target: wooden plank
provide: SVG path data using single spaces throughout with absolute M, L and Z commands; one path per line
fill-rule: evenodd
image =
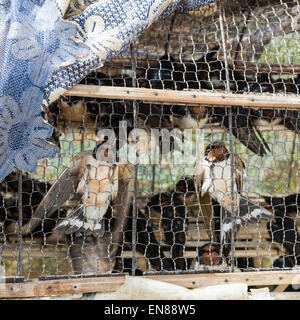
M 75 294 L 93 292 L 114 292 L 125 282 L 125 276 L 112 276 L 110 277 L 102 277 L 92 278 L 39 281 L 11 284 L 0 284 L 0 298 L 20 298 L 69 294 Z M 261 271 L 259 272 L 218 273 L 171 275 L 149 275 L 144 277 L 151 279 L 168 282 L 188 288 L 195 288 L 203 286 L 245 282 L 248 286 L 265 285 L 277 285 L 294 283 L 300 284 L 300 271 Z
M 274 243 L 263 241 L 265 242 L 254 240 L 256 241 L 235 241 L 235 248 L 240 248 L 238 249 L 245 248 L 258 248 L 258 251 L 261 246 L 271 246 L 272 244 L 272 248 L 281 248 L 282 246 L 278 243 Z M 185 246 L 185 248 L 195 247 L 199 246 L 198 247 L 207 243 L 200 240 L 198 241 L 186 241 Z
M 296 283 L 300 282 L 300 271 L 259 271 L 257 272 L 247 272 L 225 273 L 197 274 L 179 275 L 180 276 L 172 275 L 157 275 L 149 276 L 151 279 L 164 281 L 175 284 L 183 286 L 189 288 L 194 288 L 202 286 L 216 285 L 228 283 L 232 283 L 245 282 L 248 286 L 269 285 L 275 285 Z
M 250 258 L 255 257 L 276 257 L 280 255 L 279 251 L 275 249 L 266 250 L 262 250 L 258 248 L 257 250 L 251 250 L 247 249 L 243 250 L 235 250 L 235 257 L 238 258 L 242 258 L 246 257 Z M 196 250 L 192 251 L 190 251 L 186 250 L 184 253 L 184 257 L 188 259 L 193 259 L 197 257 L 197 253 Z M 122 255 L 122 258 L 132 258 L 132 252 L 130 251 L 123 251 Z M 171 256 L 169 252 L 168 251 L 164 251 L 164 256 L 165 254 L 166 258 L 171 258 Z M 136 254 L 137 258 L 144 258 L 144 255 L 138 253 Z
M 29 297 L 44 296 L 66 294 L 74 294 L 90 292 L 96 292 L 100 289 L 100 292 L 109 292 L 117 290 L 124 282 L 125 278 L 124 276 L 120 277 L 104 277 L 84 279 L 71 279 L 59 280 L 39 281 L 27 282 L 23 284 L 0 284 L 0 298 L 14 298 Z
M 288 284 L 281 284 L 283 285 L 279 285 L 274 288 L 272 292 L 282 292 L 286 290 L 286 288 L 290 285 Z
M 76 115 L 71 111 L 65 112 L 60 114 L 59 118 L 58 127 L 63 129 L 65 133 L 73 133 L 82 130 L 82 125 L 84 122 L 84 128 L 85 132 L 95 132 L 95 121 L 91 120 L 87 117 L 84 119 L 84 113 L 77 113 Z M 260 125 L 256 128 L 261 132 L 276 132 L 287 131 L 287 129 L 282 125 Z M 219 134 L 228 133 L 228 129 L 224 127 L 203 127 L 203 134 Z
M 299 97 L 295 95 L 267 94 L 236 94 L 223 92 L 213 92 L 206 90 L 198 90 L 182 91 L 150 89 L 142 88 L 120 87 L 85 85 L 75 85 L 63 94 L 66 96 L 71 96 L 88 97 L 112 99 L 131 100 L 138 100 L 150 102 L 179 104 L 198 105 L 215 105 L 227 107 L 230 106 L 245 106 L 255 108 L 286 109 L 300 109 L 300 101 Z
M 270 292 L 270 296 L 275 300 L 300 300 L 300 292 Z

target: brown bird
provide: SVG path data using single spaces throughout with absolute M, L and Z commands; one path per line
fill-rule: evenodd
M 131 167 L 127 164 L 114 162 L 114 149 L 112 145 L 108 145 L 102 142 L 92 151 L 87 151 L 77 154 L 50 189 L 36 210 L 28 223 L 23 228 L 23 234 L 28 234 L 44 219 L 49 217 L 72 196 L 79 195 L 80 203 L 63 221 L 56 226 L 55 230 L 66 234 L 74 272 L 80 274 L 87 274 L 106 273 L 112 271 L 122 238 L 123 227 L 128 219 L 132 193 L 129 189 L 132 176 Z
M 241 195 L 243 186 L 243 173 L 245 166 L 243 162 L 237 154 L 230 154 L 222 142 L 216 141 L 207 146 L 205 153 L 205 157 L 197 163 L 195 170 L 195 181 L 196 189 L 201 197 L 206 196 L 212 201 L 217 201 L 221 207 L 220 217 L 221 223 L 219 235 L 221 246 L 225 243 L 230 243 L 232 232 L 238 232 L 242 225 L 258 222 L 262 219 L 272 219 L 272 214 L 265 209 L 255 204 Z M 218 237 L 218 232 L 215 228 L 214 221 L 212 215 L 205 215 L 204 219 L 205 227 L 212 233 L 211 238 L 214 242 Z M 233 175 L 231 175 L 231 163 L 233 163 Z M 234 214 L 234 220 L 231 219 Z
M 93 233 L 103 235 L 103 226 L 101 221 L 109 206 L 111 201 L 115 199 L 118 192 L 118 174 L 117 166 L 112 163 L 109 157 L 105 159 L 99 159 L 101 153 L 105 147 L 101 143 L 93 152 L 87 151 L 77 154 L 50 189 L 34 213 L 29 225 L 24 226 L 23 231 L 28 234 L 46 213 L 47 218 L 68 200 L 72 194 L 76 193 L 81 195 L 81 205 L 59 225 L 55 229 L 65 232 L 66 234 L 80 232 Z M 108 156 L 112 157 L 112 155 L 106 150 Z

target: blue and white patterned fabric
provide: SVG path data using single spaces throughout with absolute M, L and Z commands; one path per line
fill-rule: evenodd
M 15 168 L 32 172 L 37 169 L 37 160 L 48 157 L 54 157 L 56 153 L 56 147 L 45 140 L 52 135 L 52 127 L 44 121 L 41 114 L 42 108 L 54 101 L 73 85 L 77 83 L 93 70 L 102 65 L 104 61 L 122 52 L 135 39 L 157 19 L 164 18 L 176 12 L 186 12 L 216 0 L 97 0 L 0 0 L 0 182 Z

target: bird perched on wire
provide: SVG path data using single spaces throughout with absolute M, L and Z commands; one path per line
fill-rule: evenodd
M 283 197 L 271 197 L 263 196 L 263 197 L 268 204 L 271 205 L 274 210 L 279 210 L 288 213 L 297 213 L 300 208 L 300 194 L 293 194 Z
M 163 228 L 166 241 L 170 246 L 173 268 L 179 270 L 187 270 L 187 262 L 184 256 L 184 249 L 186 241 L 186 235 L 187 231 L 186 227 L 188 224 L 188 214 L 196 207 L 202 212 L 203 216 L 212 216 L 211 212 L 212 208 L 206 196 L 200 198 L 200 206 L 197 200 L 197 195 L 193 178 L 186 177 L 182 177 L 176 184 L 174 189 L 157 194 L 151 197 L 148 202 L 145 211 L 147 215 L 157 217 L 161 223 Z
M 78 274 L 86 274 L 109 273 L 113 270 L 119 246 L 122 241 L 122 232 L 128 218 L 132 194 L 129 187 L 132 180 L 132 171 L 130 166 L 122 161 L 115 163 L 115 143 L 107 143 L 109 139 L 105 139 L 92 151 L 85 151 L 75 155 L 70 163 L 50 189 L 28 223 L 22 230 L 23 234 L 28 234 L 45 218 L 49 217 L 73 195 L 79 196 L 80 202 L 64 220 L 56 226 L 55 230 L 66 235 L 74 272 Z
M 192 260 L 190 268 L 193 270 L 200 270 L 202 266 L 208 267 L 210 266 L 214 266 L 214 267 L 218 266 L 222 264 L 222 258 L 220 255 L 220 249 L 218 245 L 209 243 L 205 243 L 205 244 L 198 248 L 197 251 L 197 256 L 196 258 Z
M 159 58 L 158 65 L 147 70 L 146 77 L 150 82 L 151 88 L 158 89 L 171 89 L 175 90 L 194 89 L 204 89 L 213 90 L 215 89 L 224 90 L 226 86 L 226 70 L 224 62 L 219 59 L 216 56 L 221 46 L 217 45 L 212 48 L 199 59 L 188 62 L 177 62 L 171 54 L 166 53 Z M 247 84 L 247 80 L 244 75 L 229 67 L 230 90 L 237 92 L 243 91 Z
M 297 225 L 295 220 L 290 214 L 297 214 L 299 210 L 300 198 L 298 194 L 293 194 L 286 197 L 281 198 L 271 197 L 264 197 L 267 203 L 271 205 L 272 209 L 274 212 L 274 220 L 268 223 L 268 230 L 272 240 L 282 245 L 286 252 L 285 256 L 280 258 L 273 263 L 273 267 L 292 267 L 300 264 L 300 235 L 297 229 Z
M 152 88 L 159 89 L 167 88 L 175 90 L 194 89 L 212 89 L 225 90 L 226 77 L 224 64 L 221 61 L 214 57 L 219 49 L 218 45 L 197 61 L 183 64 L 178 62 L 169 54 L 162 56 L 159 61 L 160 68 L 149 69 L 147 76 Z M 261 113 L 255 110 L 239 106 L 231 107 L 233 120 L 233 134 L 238 140 L 253 152 L 263 157 L 270 150 L 268 145 L 261 134 L 256 125 L 257 120 L 261 117 Z M 224 127 L 229 128 L 229 109 L 222 107 L 207 107 L 178 106 L 164 105 L 164 112 L 170 114 L 174 119 L 175 126 L 181 129 L 200 128 L 208 121 L 212 123 L 220 122 Z M 236 71 L 230 69 L 230 89 L 237 92 L 243 91 L 247 85 L 246 79 Z
M 106 143 L 101 143 L 92 151 L 85 151 L 80 153 L 75 156 L 50 189 L 40 204 L 35 211 L 29 223 L 23 227 L 23 232 L 27 233 L 31 232 L 45 214 L 48 218 L 75 193 L 81 195 L 80 204 L 65 220 L 55 228 L 67 234 L 73 233 L 78 234 L 83 232 L 88 235 L 92 233 L 100 237 L 104 231 L 102 219 L 106 212 L 111 201 L 115 199 L 118 192 L 118 188 L 119 172 L 118 168 L 114 163 L 114 155 L 110 145 L 108 150 Z
M 146 214 L 150 217 L 157 217 L 161 222 L 166 241 L 170 246 L 172 263 L 175 270 L 186 270 L 187 268 L 186 260 L 184 257 L 184 248 L 186 240 L 186 226 L 188 223 L 187 215 L 188 205 L 193 203 L 196 198 L 196 196 L 193 183 L 191 184 L 192 179 L 182 178 L 176 185 L 175 189 L 157 194 L 151 197 L 148 202 L 146 208 Z
M 153 229 L 150 224 L 147 215 L 141 210 L 137 210 L 136 229 L 136 250 L 146 257 L 150 264 L 152 268 L 158 271 L 163 270 L 172 270 L 172 267 L 168 260 L 165 256 L 163 251 L 161 247 L 155 238 Z M 133 206 L 131 206 L 130 211 L 130 215 L 128 219 L 127 224 L 124 229 L 125 229 L 125 243 L 132 244 L 132 220 Z
M 235 137 L 244 145 L 253 152 L 261 156 L 265 155 L 271 151 L 267 143 L 263 137 L 256 124 L 257 122 L 262 116 L 259 111 L 252 109 L 242 107 L 238 106 L 234 106 L 230 108 L 232 113 L 232 132 Z M 219 122 L 228 129 L 229 127 L 229 121 L 230 117 L 228 108 L 213 106 L 215 107 L 207 108 L 209 113 L 211 122 Z
M 206 147 L 204 158 L 199 160 L 194 171 L 196 189 L 200 196 L 206 196 L 218 202 L 221 207 L 221 212 L 220 225 L 221 223 L 220 237 L 221 245 L 230 243 L 232 234 L 238 232 L 242 225 L 250 223 L 257 223 L 262 219 L 271 220 L 273 214 L 242 196 L 244 163 L 237 154 L 230 154 L 222 142 L 216 141 Z M 207 230 L 212 227 L 205 222 Z M 211 231 L 215 235 L 215 229 Z M 211 218 L 206 221 L 213 220 Z
M 255 110 L 261 119 L 265 120 L 270 123 L 285 126 L 289 130 L 299 134 L 300 132 L 300 114 L 299 110 L 291 110 L 269 109 L 258 109 L 260 110 Z M 270 93 L 299 94 L 300 90 L 300 82 L 298 78 L 291 78 L 286 80 L 280 79 L 273 81 L 272 79 L 266 80 L 262 83 L 259 82 L 254 84 L 250 87 L 250 92 L 263 93 Z M 263 77 L 264 80 L 267 77 Z
M 0 184 L 0 221 L 2 224 L 2 232 L 7 236 L 17 233 L 17 226 L 19 214 L 18 201 L 18 172 L 13 172 L 5 178 Z M 52 185 L 48 182 L 40 181 L 32 178 L 23 172 L 22 177 L 22 224 L 27 223 L 35 210 L 41 202 Z M 56 220 L 60 217 L 64 217 L 66 213 L 66 210 L 57 210 L 52 217 L 43 221 L 43 224 L 38 226 L 33 230 L 32 235 L 36 238 L 50 235 L 56 224 Z

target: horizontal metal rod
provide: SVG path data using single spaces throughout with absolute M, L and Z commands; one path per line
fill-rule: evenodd
M 180 91 L 168 90 L 124 87 L 120 87 L 85 85 L 76 85 L 64 93 L 65 96 L 91 97 L 95 98 L 127 100 L 139 100 L 147 102 L 165 103 L 170 104 L 199 105 L 214 105 L 226 107 L 231 106 L 246 106 L 252 108 L 288 109 L 300 109 L 300 99 L 298 95 L 266 94 L 253 93 L 249 94 L 237 94 L 221 92 L 213 92 L 206 90 L 200 90 Z

